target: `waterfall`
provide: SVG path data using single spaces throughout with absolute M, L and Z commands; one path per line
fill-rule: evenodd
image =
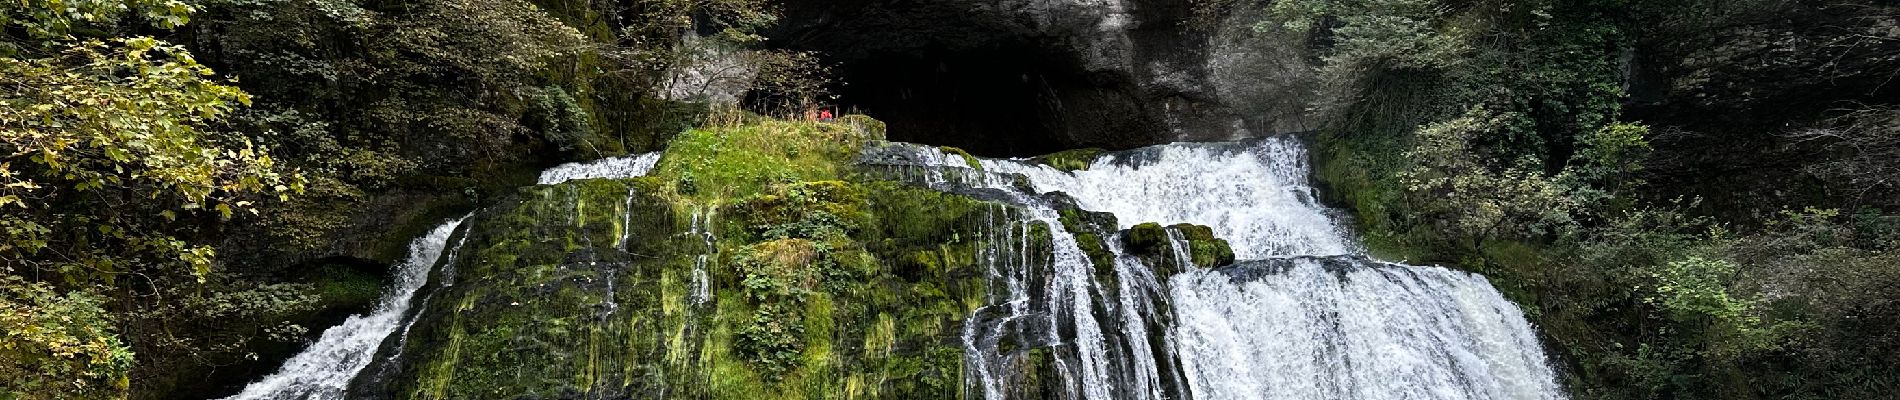
M 995 354 L 1002 336 L 1016 334 L 1032 345 L 1051 348 L 1057 355 L 1052 361 L 1061 381 L 1064 399 L 1166 399 L 1152 343 L 1148 342 L 1147 327 L 1155 324 L 1155 297 L 1163 291 L 1140 262 L 1120 255 L 1119 245 L 1110 246 L 1115 254 L 1116 286 L 1109 287 L 1095 278 L 1095 266 L 1072 233 L 1062 223 L 1056 199 L 1035 193 L 1007 175 L 987 171 L 1021 171 L 993 167 L 995 161 L 983 161 L 984 170 L 975 170 L 960 156 L 950 155 L 937 148 L 898 143 L 870 150 L 865 159 L 866 163 L 899 167 L 907 179 L 941 190 L 980 189 L 1023 208 L 1027 215 L 1021 223 L 1041 225 L 1049 231 L 1051 265 L 1043 266 L 998 260 L 1022 260 L 1029 249 L 1018 248 L 1014 257 L 990 257 L 991 284 L 1004 286 L 1000 292 L 993 288 L 988 305 L 975 311 L 962 332 L 967 354 L 966 361 L 974 370 L 971 383 L 988 399 L 1007 397 L 1006 354 Z M 1030 279 L 1044 279 L 1041 289 L 1024 288 Z M 991 246 L 1008 246 L 1010 234 Z M 1113 234 L 1107 234 L 1108 242 L 1115 242 Z
M 1026 175 L 1039 192 L 1061 192 L 1073 197 L 1082 209 L 1114 213 L 1123 229 L 1145 222 L 1198 224 L 1212 227 L 1216 235 L 1231 241 L 1238 258 L 1251 259 L 1280 255 L 1334 255 L 1358 252 L 1333 213 L 1319 205 L 1309 183 L 1305 150 L 1295 138 L 1271 137 L 1238 143 L 1179 143 L 1103 155 L 1084 171 L 1064 172 L 1044 165 L 1016 160 L 983 160 L 986 171 Z
M 987 291 L 961 326 L 967 396 L 994 399 L 1050 397 L 1068 399 L 1445 399 L 1560 400 L 1564 397 L 1524 314 L 1479 275 L 1437 267 L 1395 264 L 1366 258 L 1337 212 L 1320 205 L 1309 182 L 1305 148 L 1294 138 L 1276 137 L 1231 143 L 1171 144 L 1103 155 L 1083 171 L 1065 172 L 1024 160 L 983 159 L 974 164 L 934 147 L 897 143 L 867 147 L 859 159 L 871 173 L 996 202 L 978 256 L 986 271 Z M 460 218 L 416 239 L 394 285 L 374 312 L 325 331 L 320 341 L 232 399 L 338 399 L 385 341 L 415 319 L 404 319 L 413 297 L 443 256 L 452 260 L 460 250 L 445 250 Z M 1172 254 L 1128 254 L 1117 231 L 1144 222 L 1199 224 L 1229 240 L 1241 262 L 1212 269 L 1193 267 L 1183 231 L 1166 228 Z M 555 167 L 541 174 L 542 183 L 641 176 L 656 166 L 660 156 L 652 153 Z M 695 306 L 711 302 L 708 262 L 716 253 L 712 210 L 693 210 L 687 231 L 706 246 L 693 260 L 688 297 Z M 1112 213 L 1116 223 L 1076 222 L 1076 209 Z M 630 214 L 622 216 L 615 247 L 625 250 L 633 238 Z M 610 269 L 602 310 L 616 313 L 618 292 Z M 1165 257 L 1179 268 L 1159 269 L 1153 257 Z M 630 192 L 623 214 L 633 212 L 635 193 Z M 570 191 L 544 191 L 543 196 L 576 196 Z
M 1173 302 L 1179 316 L 1179 348 L 1196 399 L 1558 399 L 1563 398 L 1526 319 L 1515 305 L 1505 299 L 1481 276 L 1435 267 L 1418 267 L 1372 261 L 1356 257 L 1303 257 L 1244 262 L 1228 269 L 1188 271 L 1172 279 Z
M 1071 399 L 1565 399 L 1524 314 L 1478 275 L 1441 268 L 1384 263 L 1365 258 L 1338 213 L 1317 202 L 1304 147 L 1293 137 L 1272 137 L 1235 143 L 1171 144 L 1103 155 L 1082 171 L 1066 172 L 1025 160 L 983 159 L 979 171 L 934 148 L 901 144 L 867 151 L 866 163 L 899 166 L 897 176 L 943 190 L 973 187 L 1003 192 L 1009 202 L 1028 208 L 1034 220 L 1051 226 L 1056 258 L 1046 289 L 1047 310 L 1019 309 L 1022 289 L 1008 288 L 1011 297 L 994 296 L 970 318 L 963 335 L 976 390 L 986 399 L 1012 398 L 994 343 L 1008 321 L 1046 312 L 1052 326 L 1037 332 L 1053 336 L 1041 344 L 1077 355 L 1054 360 Z M 1113 213 L 1121 229 L 1145 222 L 1205 224 L 1231 243 L 1242 263 L 1213 270 L 1189 268 L 1171 277 L 1160 277 L 1138 259 L 1124 254 L 1111 233 L 1104 241 L 1115 255 L 1116 290 L 1106 293 L 1089 275 L 1089 267 L 1043 197 L 1059 191 L 1082 209 Z M 1179 231 L 1168 229 L 1176 265 L 1187 265 L 1186 242 Z M 1096 308 L 1106 310 L 1105 319 L 1094 318 Z
M 1045 295 L 1038 306 L 1044 319 L 1043 340 L 1058 347 L 1064 355 L 1055 360 L 1069 398 L 1113 399 L 1114 379 L 1111 367 L 1110 348 L 1094 309 L 1098 303 L 1099 289 L 1092 276 L 1093 266 L 1074 236 L 1060 221 L 1058 211 L 1044 199 L 1035 198 L 1004 185 L 993 185 L 990 189 L 1002 190 L 1028 209 L 1030 222 L 1045 225 L 1050 234 L 1053 263 Z M 1015 307 L 1003 319 L 1011 320 L 1029 317 L 1033 314 L 1028 308 Z M 998 381 L 983 382 L 985 388 L 1001 385 Z
M 377 349 L 383 341 L 403 325 L 404 316 L 410 308 L 410 300 L 418 290 L 426 284 L 430 273 L 447 246 L 449 239 L 468 216 L 445 223 L 412 242 L 409 247 L 409 256 L 398 268 L 392 285 L 369 315 L 352 315 L 342 323 L 325 331 L 318 341 L 290 359 L 276 372 L 248 385 L 239 394 L 226 398 L 237 400 L 323 399 L 342 399 L 352 378 L 370 364 Z
M 398 266 L 394 282 L 370 314 L 351 316 L 343 323 L 325 330 L 320 339 L 290 359 L 277 372 L 249 384 L 238 394 L 226 399 L 239 400 L 344 399 L 353 380 L 376 359 L 376 353 L 385 340 L 400 330 L 399 342 L 406 341 L 409 327 L 415 323 L 415 316 L 408 314 L 413 296 L 426 285 L 430 272 L 444 254 L 450 238 L 468 215 L 444 224 L 412 242 L 408 259 Z M 582 179 L 616 179 L 643 176 L 657 164 L 661 153 L 654 152 L 585 162 L 565 164 L 545 170 L 540 175 L 538 184 L 547 185 Z M 630 192 L 616 248 L 625 249 L 627 241 L 632 239 L 629 221 L 634 193 Z M 617 310 L 612 276 L 609 272 L 604 312 L 611 313 Z M 453 265 L 447 265 L 443 271 L 444 279 L 452 279 Z M 462 242 L 457 242 L 456 249 L 447 250 L 451 264 Z M 388 355 L 392 361 L 399 355 Z M 425 304 L 432 296 L 424 296 Z
M 589 179 L 617 179 L 644 176 L 658 163 L 661 153 L 656 152 L 601 159 L 592 161 L 563 164 L 546 170 L 540 174 L 537 184 L 544 185 L 557 184 L 572 180 Z

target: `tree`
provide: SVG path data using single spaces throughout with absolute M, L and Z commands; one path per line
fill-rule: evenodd
M 0 315 L 3 397 L 44 398 L 124 398 L 132 353 L 113 332 L 115 319 L 105 310 L 103 296 L 130 297 L 203 281 L 214 263 L 213 247 L 196 239 L 239 212 L 255 212 L 264 195 L 286 196 L 301 189 L 297 174 L 280 172 L 266 150 L 244 135 L 215 129 L 221 118 L 250 100 L 243 91 L 212 79 L 213 71 L 197 62 L 186 49 L 147 36 L 115 37 L 122 19 L 135 18 L 167 30 L 187 22 L 193 6 L 176 0 L 28 0 L 0 4 L 0 56 L 0 147 L 0 303 L 6 306 Z

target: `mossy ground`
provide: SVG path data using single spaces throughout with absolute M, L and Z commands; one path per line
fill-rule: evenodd
M 510 398 L 959 398 L 964 384 L 960 321 L 985 302 L 986 278 L 979 254 L 1010 222 L 1010 207 L 891 182 L 859 178 L 849 165 L 863 141 L 876 138 L 864 125 L 754 120 L 685 132 L 674 139 L 651 177 L 621 180 L 588 180 L 524 189 L 512 199 L 469 220 L 466 244 L 455 261 L 454 285 L 440 289 L 423 313 L 385 392 L 400 398 L 449 399 Z M 709 215 L 716 244 L 706 267 L 712 300 L 694 304 L 694 261 L 706 248 L 690 227 L 696 215 Z

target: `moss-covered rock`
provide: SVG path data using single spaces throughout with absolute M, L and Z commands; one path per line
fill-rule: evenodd
M 966 381 L 958 328 L 989 294 L 984 251 L 992 246 L 1019 246 L 1019 212 L 1009 206 L 851 174 L 843 156 L 862 142 L 858 133 L 834 124 L 768 122 L 681 134 L 650 177 L 622 180 L 585 180 L 528 188 L 468 221 L 462 249 L 452 251 L 453 283 L 421 295 L 420 320 L 399 346 L 400 360 L 371 367 L 387 378 L 362 390 L 365 396 L 424 399 L 553 398 L 958 398 Z M 683 176 L 693 176 L 699 189 L 685 194 L 678 183 Z M 1047 230 L 1035 241 L 1035 247 L 1047 247 Z M 717 239 L 709 250 L 704 232 Z
M 1188 257 L 1188 263 L 1201 268 L 1210 268 L 1232 264 L 1236 259 L 1228 241 L 1215 236 L 1210 227 L 1183 223 L 1165 227 L 1153 222 L 1136 225 L 1122 232 L 1123 245 L 1130 254 L 1143 259 L 1146 264 L 1157 268 L 1157 276 L 1164 277 L 1171 275 L 1189 266 L 1179 264 L 1174 240 L 1169 237 L 1171 230 L 1179 233 L 1186 247 L 1183 251 Z
M 1188 253 L 1193 263 L 1197 266 L 1208 268 L 1229 265 L 1235 261 L 1235 255 L 1228 241 L 1215 236 L 1211 228 L 1206 226 L 1189 224 L 1179 224 L 1168 227 L 1182 233 L 1184 239 L 1189 245 Z
M 1087 170 L 1096 158 L 1107 151 L 1099 148 L 1082 148 L 1062 151 L 1032 158 L 1032 161 L 1044 164 L 1056 169 L 1069 172 Z
M 1103 234 L 1115 232 L 1116 220 L 1112 213 L 1087 211 L 1076 207 L 1070 202 L 1059 209 L 1060 220 L 1065 230 L 1072 234 L 1080 249 L 1088 258 L 1094 266 L 1097 277 L 1107 282 L 1113 282 L 1116 276 L 1114 272 L 1115 261 L 1113 252 L 1108 248 L 1108 244 L 1104 241 Z
M 1166 230 L 1159 223 L 1148 222 L 1136 225 L 1125 231 L 1122 237 L 1127 250 L 1134 254 L 1165 254 L 1170 245 Z
M 982 170 L 983 168 L 980 162 L 977 158 L 966 151 L 960 148 L 949 146 L 942 146 L 938 148 L 947 153 L 961 157 L 965 162 L 968 167 L 973 169 Z

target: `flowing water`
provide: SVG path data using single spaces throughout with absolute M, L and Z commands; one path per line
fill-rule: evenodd
M 1378 262 L 1355 257 L 1301 257 L 1245 262 L 1224 270 L 1186 272 L 1171 280 L 1181 356 L 1197 399 L 1556 399 L 1563 398 L 1526 319 L 1481 276 L 1434 267 L 1418 267 Z
M 352 316 L 340 324 L 325 331 L 319 339 L 303 352 L 292 357 L 275 373 L 250 384 L 240 393 L 227 399 L 251 400 L 316 399 L 342 399 L 352 379 L 373 361 L 374 353 L 384 340 L 402 326 L 414 294 L 427 283 L 429 273 L 443 254 L 452 235 L 467 217 L 463 217 L 443 224 L 410 243 L 408 258 L 399 266 L 393 283 L 370 314 Z
M 344 399 L 351 383 L 375 360 L 376 353 L 386 339 L 399 331 L 398 342 L 407 341 L 407 332 L 417 318 L 409 313 L 414 295 L 426 285 L 431 271 L 443 255 L 452 235 L 467 217 L 465 216 L 438 227 L 411 243 L 409 258 L 398 266 L 394 282 L 370 314 L 352 316 L 342 323 L 325 331 L 319 339 L 303 351 L 289 359 L 278 371 L 248 385 L 238 394 L 226 399 L 238 400 Z M 656 152 L 562 165 L 543 171 L 538 182 L 544 185 L 582 179 L 611 179 L 644 176 L 658 163 L 661 154 Z M 454 249 L 447 250 L 449 259 L 443 267 L 444 286 L 452 283 L 454 254 L 458 253 L 461 241 L 457 241 Z M 627 241 L 632 239 L 632 228 L 626 227 L 615 247 L 624 249 Z M 615 299 L 612 275 L 608 279 L 606 299 Z M 604 308 L 609 314 L 617 310 L 617 303 L 609 300 Z M 634 193 L 630 192 L 627 212 L 631 211 Z M 426 296 L 422 302 L 425 306 L 432 296 Z M 399 357 L 399 353 L 388 357 L 392 360 Z M 406 346 L 397 345 L 398 351 Z
M 1198 224 L 1212 227 L 1216 235 L 1233 242 L 1237 258 L 1250 259 L 1281 255 L 1338 255 L 1358 252 L 1332 211 L 1319 205 L 1309 184 L 1306 153 L 1295 138 L 1274 137 L 1239 143 L 1186 143 L 1158 146 L 1101 156 L 1086 170 L 1067 173 L 1044 165 L 1013 160 L 983 160 L 985 171 L 1026 175 L 1038 192 L 1062 192 L 1076 199 L 1081 209 L 1114 213 L 1123 229 L 1145 222 Z
M 1199 224 L 1230 241 L 1238 258 L 1256 260 L 1214 270 L 1191 268 L 1171 277 L 1158 277 L 1138 259 L 1124 254 L 1115 239 L 1104 240 L 1116 255 L 1114 292 L 1090 289 L 1086 260 L 1064 260 L 1075 244 L 1070 236 L 1054 235 L 1056 258 L 1053 274 L 1045 301 L 1065 305 L 1044 310 L 1007 306 L 1034 300 L 993 296 L 964 329 L 974 383 L 986 399 L 1012 398 L 1007 386 L 1012 372 L 995 362 L 994 332 L 1011 328 L 998 323 L 1053 310 L 1051 332 L 1075 332 L 1050 341 L 1059 354 L 1071 346 L 1075 355 L 1055 360 L 1072 399 L 1564 399 L 1530 326 L 1518 308 L 1495 291 L 1482 276 L 1440 268 L 1383 263 L 1365 258 L 1337 213 L 1317 203 L 1303 146 L 1294 138 L 1276 137 L 1235 143 L 1173 144 L 1103 155 L 1082 171 L 1066 172 L 1022 160 L 984 160 L 976 171 L 957 157 L 923 146 L 907 146 L 908 155 L 879 154 L 880 162 L 924 167 L 910 178 L 941 189 L 979 187 L 1008 193 L 1013 202 L 1035 211 L 1040 222 L 1058 226 L 1040 193 L 1063 193 L 1083 209 L 1114 213 L 1120 229 L 1146 222 Z M 1185 241 L 1179 231 L 1168 229 L 1177 265 L 1186 265 Z M 1025 177 L 1027 188 L 1011 176 Z
M 637 177 L 646 175 L 659 161 L 661 153 L 651 152 L 634 155 L 601 159 L 592 161 L 563 164 L 546 170 L 541 173 L 537 182 L 541 185 L 557 184 L 571 180 L 604 178 L 608 179 Z
M 1053 397 L 1075 399 L 1563 399 L 1563 395 L 1523 313 L 1478 275 L 1446 269 L 1381 262 L 1364 257 L 1338 213 L 1316 202 L 1304 150 L 1296 139 L 1277 137 L 1232 143 L 1163 145 L 1101 156 L 1086 170 L 1069 173 L 1021 160 L 982 160 L 976 165 L 932 147 L 899 143 L 868 148 L 862 161 L 894 178 L 1014 205 L 993 209 L 989 246 L 979 254 L 988 271 L 989 293 L 961 328 L 968 397 L 990 399 Z M 273 375 L 251 385 L 234 399 L 337 398 L 384 340 L 404 325 L 403 315 L 459 220 L 418 239 L 396 285 L 372 315 L 352 317 Z M 1242 262 L 1214 269 L 1190 267 L 1169 276 L 1122 250 L 1118 231 L 1143 222 L 1204 224 L 1229 241 Z M 541 175 L 543 185 L 588 178 L 623 178 L 644 175 L 659 161 L 656 153 L 554 167 Z M 711 301 L 705 260 L 717 250 L 709 230 L 711 211 L 695 210 L 688 232 L 702 237 L 708 248 L 694 261 L 690 296 L 694 305 Z M 1063 210 L 1070 208 L 1112 213 L 1118 226 L 1063 225 Z M 1168 228 L 1174 265 L 1190 265 L 1182 232 Z M 1098 266 L 1082 247 L 1081 237 L 1098 238 L 1112 257 Z M 1031 361 L 1046 362 L 1053 375 L 1029 373 Z M 624 249 L 635 234 L 628 226 L 615 246 Z M 613 303 L 615 287 L 609 284 L 605 299 Z M 1030 356 L 1031 350 L 1046 351 L 1047 359 Z

